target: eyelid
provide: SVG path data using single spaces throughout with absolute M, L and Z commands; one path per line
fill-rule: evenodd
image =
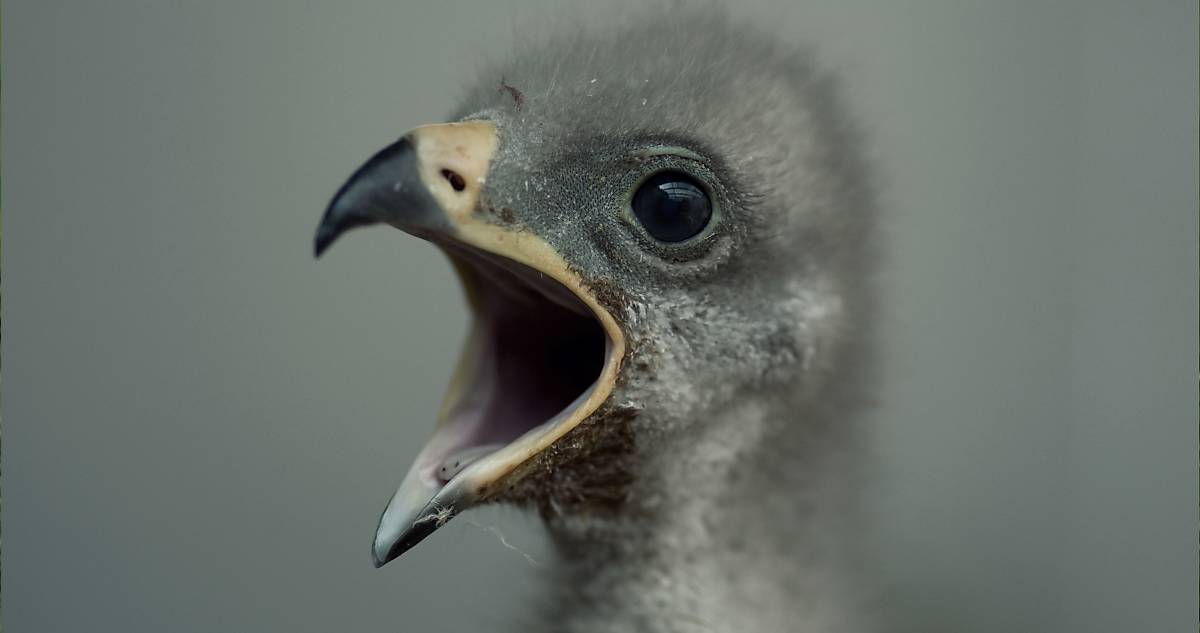
M 683 158 L 697 162 L 708 167 L 708 161 L 701 155 L 687 148 L 679 146 L 673 146 L 661 145 L 644 148 L 631 152 L 631 156 L 638 158 L 650 158 L 658 156 L 671 156 Z

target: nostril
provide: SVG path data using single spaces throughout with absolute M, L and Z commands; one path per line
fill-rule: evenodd
M 466 187 L 466 183 L 462 176 L 451 170 L 447 169 L 443 169 L 441 173 L 449 182 L 455 191 L 462 192 Z

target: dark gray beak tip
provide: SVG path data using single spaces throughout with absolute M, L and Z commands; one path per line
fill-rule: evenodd
M 314 237 L 313 246 L 314 258 L 320 258 L 348 227 L 340 227 L 328 220 L 332 214 L 332 204 L 331 210 L 325 214 L 325 218 L 319 226 Z
M 402 538 L 392 545 L 383 561 L 375 559 L 375 566 L 378 568 L 397 558 L 426 538 L 440 527 L 443 523 L 432 521 L 427 521 L 413 526 Z
M 410 139 L 404 137 L 380 151 L 359 168 L 337 192 L 323 215 L 314 239 L 314 256 L 319 258 L 341 234 L 350 229 L 380 223 L 386 223 L 409 230 L 434 229 L 445 230 L 446 221 L 437 203 L 421 181 L 415 148 Z
M 324 214 L 314 237 L 314 257 L 318 258 L 347 230 L 376 223 L 377 221 L 361 203 L 346 196 L 346 190 L 356 182 L 352 180 L 337 193 Z
M 314 258 L 320 258 L 321 256 L 335 240 L 337 236 L 333 231 L 326 230 L 324 226 L 318 228 L 317 233 L 314 239 Z

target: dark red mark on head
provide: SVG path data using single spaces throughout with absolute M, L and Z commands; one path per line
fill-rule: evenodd
M 520 111 L 523 107 L 524 103 L 524 97 L 522 92 L 515 87 L 507 84 L 504 78 L 502 78 L 497 92 L 507 92 L 514 99 L 516 111 Z

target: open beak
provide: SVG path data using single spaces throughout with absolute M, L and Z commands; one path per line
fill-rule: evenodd
M 402 554 L 463 510 L 504 492 L 506 476 L 588 418 L 611 394 L 625 343 L 616 321 L 558 252 L 543 239 L 480 209 L 481 193 L 497 143 L 496 126 L 484 120 L 417 127 L 364 163 L 338 191 L 321 220 L 314 242 L 318 257 L 344 232 L 354 227 L 385 223 L 435 243 L 449 256 L 462 281 L 473 316 L 469 336 L 442 403 L 434 433 L 415 460 L 381 516 L 371 552 L 378 567 Z

